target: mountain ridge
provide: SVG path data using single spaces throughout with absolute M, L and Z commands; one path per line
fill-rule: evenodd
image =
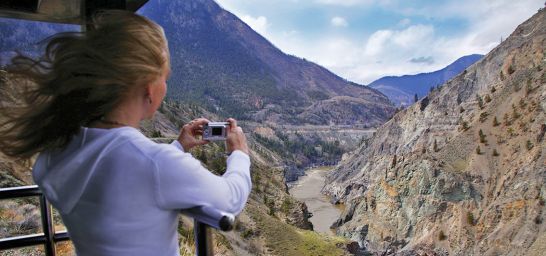
M 212 106 L 221 112 L 235 113 L 238 118 L 274 124 L 356 124 L 366 126 L 376 126 L 387 120 L 394 112 L 394 108 L 385 96 L 375 90 L 346 81 L 323 67 L 300 58 L 285 54 L 234 15 L 223 9 L 212 0 L 194 0 L 185 2 L 175 1 L 164 3 L 148 3 L 140 12 L 159 22 L 170 36 L 171 55 L 173 54 L 173 70 L 179 70 L 179 75 L 173 78 L 171 97 L 201 101 L 206 106 Z M 178 53 L 182 53 L 185 60 L 179 62 L 176 58 Z M 340 115 L 337 111 L 348 111 L 350 117 Z M 342 98 L 332 102 L 336 96 L 347 96 L 353 99 Z M 322 117 L 322 112 L 330 113 L 327 118 Z M 367 99 L 365 104 L 354 99 Z M 238 104 L 239 110 L 230 107 L 234 104 Z M 319 104 L 320 108 L 314 108 L 312 104 Z
M 407 106 L 414 103 L 414 97 L 415 93 L 420 98 L 424 97 L 432 87 L 436 87 L 446 82 L 473 64 L 485 55 L 474 54 L 461 57 L 442 69 L 430 72 L 426 72 L 413 75 L 391 76 L 386 76 L 376 80 L 366 86 L 377 89 L 389 97 L 390 100 L 398 106 Z

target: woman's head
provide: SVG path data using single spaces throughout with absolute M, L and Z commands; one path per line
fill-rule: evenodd
M 14 104 L 17 108 L 4 103 L 9 99 L 0 97 L 4 104 L 0 104 L 0 147 L 5 154 L 17 157 L 26 158 L 42 150 L 64 146 L 80 128 L 105 116 L 137 91 L 149 92 L 154 85 L 165 86 L 164 82 L 165 74 L 170 70 L 168 46 L 163 30 L 159 25 L 141 16 L 125 11 L 105 11 L 94 16 L 93 28 L 84 33 L 60 33 L 48 39 L 45 55 L 38 60 L 22 56 L 18 56 L 12 59 L 12 63 L 7 69 L 9 76 L 9 83 L 17 87 Z M 146 95 L 155 109 L 159 106 L 157 99 L 164 97 L 164 91 L 162 96 Z

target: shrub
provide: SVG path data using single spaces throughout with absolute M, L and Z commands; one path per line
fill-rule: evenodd
M 248 238 L 254 234 L 252 233 L 254 233 L 252 229 L 245 229 L 247 230 L 243 231 L 242 236 L 244 238 Z
M 533 90 L 532 81 L 530 77 L 527 81 L 526 86 L 525 95 L 528 96 Z
M 462 113 L 466 110 L 462 107 L 460 107 L 459 112 Z
M 529 140 L 527 140 L 526 143 L 526 147 L 529 151 L 530 150 L 534 147 L 533 143 Z
M 509 127 L 507 131 L 508 133 L 511 137 L 514 136 L 515 136 L 514 129 L 510 127 L 510 129 Z
M 164 137 L 163 136 L 162 134 L 161 131 L 158 130 L 154 130 L 151 135 L 152 138 Z
M 488 103 L 492 101 L 491 97 L 487 94 L 484 98 L 485 102 Z
M 487 142 L 486 137 L 486 136 L 480 128 L 479 133 L 480 143 L 485 143 Z
M 472 212 L 467 212 L 467 223 L 470 225 L 475 225 L 475 220 Z
M 492 93 L 496 92 L 496 88 L 493 86 L 491 89 L 491 93 Z
M 479 146 L 477 146 L 476 150 L 476 154 L 481 155 L 481 150 Z
M 489 114 L 487 112 L 483 112 L 480 114 L 479 121 L 483 123 L 485 121 L 486 121 Z
M 467 121 L 463 121 L 461 124 L 461 127 L 463 131 L 465 131 L 469 129 L 468 123 Z
M 521 98 L 519 102 L 519 106 L 523 109 L 525 106 L 526 108 L 527 103 L 525 102 L 523 98 Z
M 437 145 L 437 141 L 435 138 L 433 145 L 433 150 L 436 152 L 439 150 Z
M 509 117 L 508 113 L 505 113 L 503 119 L 504 125 L 507 126 L 511 125 L 512 123 Z
M 499 123 L 496 116 L 495 116 L 493 120 L 493 126 L 498 126 L 499 124 Z
M 505 76 L 502 70 L 500 72 L 500 80 L 503 81 L 505 80 Z
M 509 66 L 507 71 L 509 75 L 513 74 L 515 71 L 514 67 L 512 66 L 514 65 L 511 65 Z
M 447 239 L 447 237 L 442 230 L 441 232 L 440 230 L 438 237 L 439 240 L 442 241 Z
M 485 108 L 484 107 L 482 98 L 478 95 L 476 95 L 476 99 L 478 102 L 478 104 L 480 108 L 481 109 Z
M 286 214 L 288 214 L 292 206 L 292 203 L 288 197 L 286 197 L 283 201 L 283 203 L 281 205 L 281 211 Z
M 499 154 L 496 149 L 493 149 L 493 151 L 492 155 L 496 157 L 500 155 Z
M 522 115 L 518 114 L 520 113 L 518 112 L 514 109 L 512 113 L 512 117 L 513 119 L 517 119 Z

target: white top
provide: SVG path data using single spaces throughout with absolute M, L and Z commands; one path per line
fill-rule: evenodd
M 199 161 L 184 151 L 181 145 L 176 140 L 171 144 L 158 144 L 148 139 L 136 129 L 129 127 L 111 129 L 83 128 L 62 151 L 44 152 L 40 154 L 34 166 L 33 173 L 34 180 L 54 207 L 58 209 L 78 254 L 98 256 L 107 255 L 173 255 L 179 255 L 178 236 L 178 210 L 198 206 L 209 206 L 225 212 L 237 214 L 243 209 L 251 189 L 250 162 L 249 156 L 241 151 L 235 151 L 227 158 L 227 170 L 222 177 L 213 174 L 203 167 Z

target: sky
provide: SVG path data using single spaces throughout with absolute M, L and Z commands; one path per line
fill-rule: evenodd
M 367 84 L 386 75 L 404 75 L 435 71 L 448 65 L 460 57 L 471 54 L 486 54 L 514 31 L 516 27 L 537 12 L 539 8 L 544 7 L 544 0 L 417 0 L 413 1 L 395 0 L 215 0 L 225 9 L 236 15 L 256 31 L 284 52 L 318 63 L 344 78 L 362 84 Z

